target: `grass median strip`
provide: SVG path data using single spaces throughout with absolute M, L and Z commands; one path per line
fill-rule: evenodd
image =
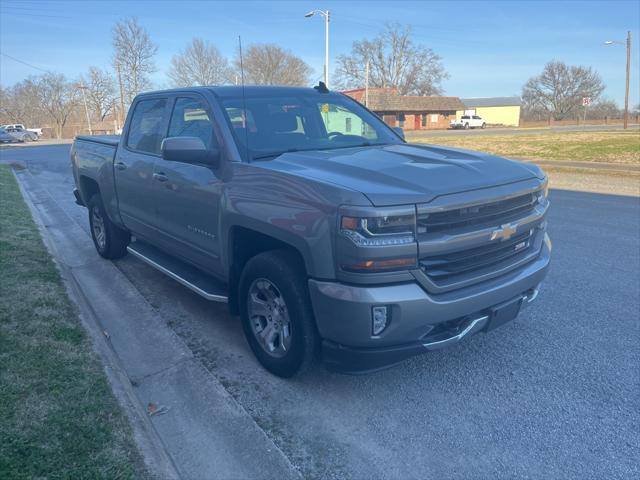
M 412 137 L 410 133 L 406 136 L 409 142 L 443 145 L 487 152 L 502 156 L 521 159 L 538 160 L 605 162 L 625 164 L 640 164 L 640 132 L 636 129 L 628 131 L 611 131 L 555 133 L 508 135 L 453 135 L 438 137 Z
M 0 478 L 131 478 L 146 477 L 141 460 L 133 443 L 130 428 L 109 386 L 103 369 L 68 297 L 58 271 L 42 242 L 37 228 L 8 166 L 0 164 L 0 327 Z

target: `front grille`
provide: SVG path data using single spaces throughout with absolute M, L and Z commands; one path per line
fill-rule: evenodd
M 497 270 L 504 265 L 513 264 L 531 253 L 533 246 L 535 229 L 532 229 L 504 241 L 492 242 L 481 246 L 459 251 L 423 257 L 420 261 L 420 266 L 423 272 L 436 283 L 451 283 L 461 278 L 466 278 L 471 274 L 478 275 L 485 271 Z
M 523 217 L 533 209 L 538 201 L 535 193 L 529 193 L 500 201 L 432 213 L 419 214 L 417 222 L 419 234 L 428 234 L 440 232 L 446 232 L 464 227 L 481 227 L 496 226 Z

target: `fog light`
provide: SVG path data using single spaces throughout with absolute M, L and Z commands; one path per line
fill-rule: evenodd
M 388 310 L 387 306 L 376 306 L 372 308 L 372 332 L 374 336 L 379 335 L 385 329 L 388 324 Z

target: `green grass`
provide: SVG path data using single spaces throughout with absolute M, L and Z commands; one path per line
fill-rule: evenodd
M 9 167 L 0 164 L 0 479 L 31 478 L 137 478 L 146 476 L 140 458 L 132 441 L 130 428 L 108 384 L 102 367 L 67 295 L 56 267 L 45 248 Z
M 542 160 L 575 161 L 604 162 L 630 164 L 640 164 L 640 132 L 635 129 L 628 131 L 571 132 L 563 133 L 554 133 L 510 135 L 453 135 L 438 137 L 412 137 L 410 132 L 407 136 L 409 142 L 437 144 L 487 152 L 502 156 L 519 159 Z

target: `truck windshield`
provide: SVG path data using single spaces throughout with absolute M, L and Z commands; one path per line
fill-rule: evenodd
M 273 158 L 285 152 L 335 149 L 352 147 L 402 143 L 399 137 L 376 116 L 372 114 L 350 99 L 339 95 L 322 95 L 311 93 L 307 95 L 248 97 L 243 101 L 242 97 L 223 98 L 221 103 L 241 154 L 248 160 L 257 160 Z

